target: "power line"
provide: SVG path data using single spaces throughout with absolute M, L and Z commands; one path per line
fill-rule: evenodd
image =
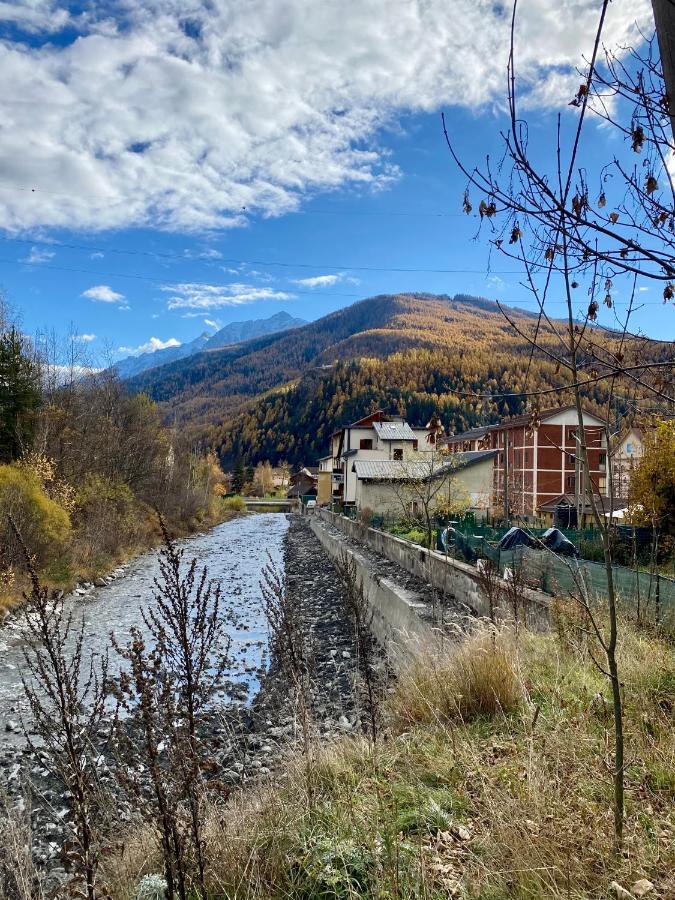
M 512 270 L 497 270 L 489 272 L 483 269 L 439 269 L 416 267 L 386 267 L 320 263 L 295 262 L 221 257 L 217 259 L 194 259 L 183 255 L 144 250 L 131 250 L 119 248 L 112 248 L 42 240 L 38 239 L 13 238 L 2 236 L 3 241 L 31 245 L 37 245 L 110 254 L 150 257 L 187 262 L 197 262 L 210 265 L 252 265 L 274 267 L 312 269 L 330 269 L 338 271 L 357 271 L 426 274 L 464 274 L 487 275 L 520 275 L 520 272 Z
M 184 284 L 208 287 L 221 287 L 225 289 L 232 287 L 232 283 L 189 279 L 174 280 L 145 275 L 141 273 L 128 273 L 104 271 L 87 268 L 62 266 L 47 262 L 41 262 L 38 268 L 66 272 L 70 272 L 114 279 L 118 278 L 132 280 L 139 280 L 163 286 L 179 287 Z M 365 299 L 362 292 L 335 292 L 298 290 L 294 288 L 290 288 L 282 293 L 289 293 L 288 300 L 294 295 L 309 296 L 319 299 L 334 297 Z M 517 304 L 516 308 L 525 304 L 539 305 L 534 298 L 511 299 L 507 305 L 512 307 Z M 0 257 L 0 262 L 18 266 L 26 265 L 25 261 Z M 547 306 L 554 305 L 567 306 L 566 300 L 548 300 Z M 642 305 L 662 305 L 661 301 L 643 301 Z M 426 293 L 421 291 L 397 291 L 397 293 Z M 261 297 L 261 301 L 267 298 Z M 272 297 L 267 299 L 276 299 Z

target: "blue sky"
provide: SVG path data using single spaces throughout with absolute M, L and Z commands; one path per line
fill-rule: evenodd
M 473 163 L 499 151 L 507 17 L 498 5 L 459 0 L 451 16 L 446 2 L 358 0 L 346 18 L 339 3 L 267 0 L 176 3 L 171 0 L 115 4 L 64 5 L 47 0 L 0 4 L 0 70 L 17 89 L 2 101 L 6 126 L 0 137 L 0 283 L 9 301 L 20 309 L 26 330 L 76 331 L 95 359 L 191 338 L 236 320 L 269 316 L 281 309 L 310 320 L 375 293 L 406 291 L 479 294 L 534 308 L 515 265 L 495 255 L 489 272 L 487 240 L 476 237 L 478 219 L 461 214 L 464 181 L 446 151 L 439 114 L 444 109 L 465 158 Z M 598 3 L 562 2 L 554 16 L 545 0 L 523 0 L 521 70 L 534 150 L 545 154 L 557 112 L 572 94 L 582 35 L 590 33 Z M 665 322 L 658 287 L 642 292 L 633 325 L 660 337 L 673 338 L 672 315 Z M 626 38 L 642 6 L 619 0 L 613 6 L 609 37 Z M 590 165 L 615 151 L 616 136 L 594 125 L 587 133 Z M 564 313 L 553 297 L 549 311 Z

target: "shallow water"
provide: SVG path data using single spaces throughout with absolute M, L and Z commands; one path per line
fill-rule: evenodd
M 238 518 L 180 542 L 185 549 L 186 564 L 195 556 L 199 567 L 207 566 L 210 579 L 220 585 L 224 604 L 233 610 L 238 622 L 231 628 L 233 668 L 229 674 L 233 680 L 246 682 L 250 697 L 257 688 L 260 669 L 265 660 L 268 634 L 262 607 L 259 583 L 269 555 L 279 570 L 283 572 L 283 539 L 288 527 L 287 516 L 280 514 L 261 513 Z M 153 600 L 153 581 L 159 574 L 159 551 L 151 551 L 140 556 L 123 568 L 123 574 L 106 587 L 92 589 L 84 596 L 71 595 L 67 600 L 78 616 L 85 618 L 85 652 L 101 653 L 108 645 L 111 630 L 121 644 L 127 643 L 132 625 L 146 630 L 139 610 Z M 15 743 L 19 736 L 6 729 L 7 723 L 28 719 L 20 672 L 25 668 L 21 616 L 0 628 L 0 743 Z M 111 653 L 111 669 L 115 663 L 115 654 Z

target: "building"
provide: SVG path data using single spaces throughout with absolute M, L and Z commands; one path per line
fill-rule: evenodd
M 577 408 L 571 406 L 540 411 L 535 427 L 529 414 L 493 425 L 480 427 L 447 438 L 445 442 L 450 452 L 464 452 L 490 448 L 499 451 L 494 458 L 493 485 L 495 511 L 501 510 L 503 517 L 509 519 L 516 516 L 526 519 L 541 517 L 541 506 L 557 500 L 562 496 L 572 496 L 580 518 L 584 518 L 583 499 L 588 489 L 604 498 L 607 494 L 607 447 L 604 421 L 588 411 L 583 412 L 584 434 L 590 467 L 591 485 L 586 485 L 579 455 Z
M 611 453 L 613 493 L 615 501 L 628 501 L 632 472 L 644 453 L 644 436 L 642 431 L 633 425 L 613 437 Z
M 303 496 L 317 496 L 319 468 L 315 467 L 303 467 L 292 474 L 290 478 L 290 486 L 287 492 L 287 498 L 299 498 Z
M 477 518 L 484 518 L 490 511 L 492 492 L 495 450 L 480 450 L 459 454 L 450 463 L 442 456 L 426 454 L 426 458 L 387 459 L 355 459 L 351 465 L 355 487 L 355 505 L 359 510 L 368 509 L 379 515 L 401 517 L 408 512 L 415 516 L 421 514 L 425 505 L 429 511 L 455 506 L 474 513 Z
M 317 483 L 317 504 L 322 506 L 331 504 L 333 489 L 333 459 L 331 455 L 327 455 L 319 460 Z
M 437 450 L 436 441 L 441 429 L 435 416 L 425 428 L 412 427 L 401 417 L 388 415 L 379 410 L 359 420 L 334 432 L 331 438 L 330 454 L 320 461 L 320 470 L 331 469 L 331 501 L 344 506 L 355 506 L 357 482 L 354 466 L 355 461 L 380 460 L 402 461 L 418 453 L 429 453 Z

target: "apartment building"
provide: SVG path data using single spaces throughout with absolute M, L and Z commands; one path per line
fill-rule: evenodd
M 555 509 L 557 499 L 561 506 L 569 507 L 570 497 L 582 520 L 585 511 L 584 500 L 587 490 L 579 455 L 578 420 L 575 406 L 541 411 L 537 427 L 531 427 L 531 416 L 525 415 L 493 425 L 478 427 L 446 439 L 447 449 L 452 452 L 476 451 L 482 449 L 495 449 L 493 477 L 494 508 L 503 510 L 505 517 L 537 518 L 542 514 L 541 505 Z M 588 450 L 592 492 L 602 498 L 607 494 L 607 448 L 603 420 L 585 410 L 583 416 L 585 442 Z
M 331 500 L 346 506 L 356 505 L 357 478 L 354 466 L 355 461 L 380 460 L 400 461 L 419 454 L 436 451 L 436 440 L 442 430 L 435 416 L 424 428 L 412 427 L 401 417 L 388 415 L 379 410 L 349 425 L 336 430 L 331 437 L 330 453 L 320 461 L 320 480 L 330 468 L 331 472 Z M 320 499 L 326 498 L 325 489 L 320 492 Z
M 620 502 L 627 502 L 629 495 L 632 472 L 644 453 L 644 434 L 639 428 L 633 426 L 619 433 L 613 438 L 611 454 L 612 460 L 612 476 L 614 497 Z

